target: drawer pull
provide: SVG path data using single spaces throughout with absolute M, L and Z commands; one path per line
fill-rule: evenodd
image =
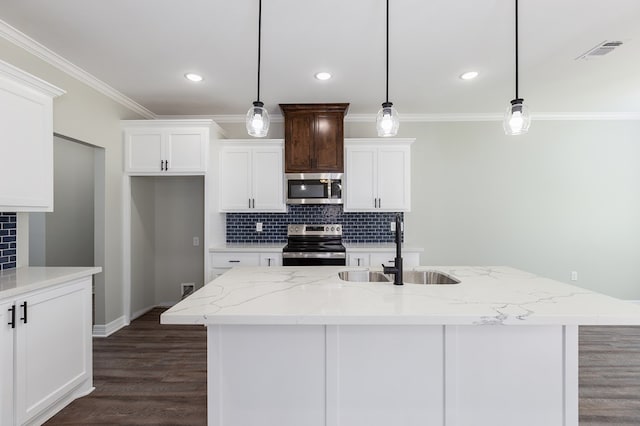
M 240 263 L 240 260 L 230 260 L 227 262 L 232 263 Z
M 20 305 L 23 309 L 23 315 L 25 315 L 21 318 L 20 318 L 26 325 L 27 323 L 27 302 L 25 301 L 24 303 Z
M 7 310 L 11 313 L 10 318 L 10 322 L 8 322 L 8 325 L 10 325 L 12 329 L 15 328 L 15 312 L 16 308 L 14 304 L 12 307 Z

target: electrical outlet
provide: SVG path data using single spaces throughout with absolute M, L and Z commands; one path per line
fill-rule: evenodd
M 262 232 L 263 230 L 263 223 L 259 222 L 257 222 L 256 225 L 256 232 Z
M 572 271 L 571 274 L 571 281 L 577 281 L 578 279 L 578 272 L 576 271 Z
M 181 288 L 181 299 L 183 299 L 188 296 L 194 292 L 195 292 L 195 283 L 182 283 L 180 284 Z
M 198 246 L 200 245 L 200 241 L 199 237 L 193 237 L 193 246 Z
M 396 228 L 396 224 L 395 221 L 391 221 L 393 222 L 390 222 L 390 230 L 391 232 L 395 232 Z

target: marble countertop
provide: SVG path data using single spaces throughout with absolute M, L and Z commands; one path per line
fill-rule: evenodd
M 102 267 L 20 267 L 20 268 L 5 270 L 0 273 L 0 300 L 19 296 L 24 293 L 49 287 L 73 280 L 99 273 L 102 271 Z
M 210 247 L 208 252 L 281 252 L 286 243 L 268 244 L 251 244 L 231 243 L 228 244 Z M 348 253 L 349 252 L 361 251 L 372 252 L 395 252 L 395 244 L 391 243 L 343 243 Z M 423 252 L 424 248 L 403 245 L 402 250 L 405 252 Z
M 202 288 L 161 315 L 162 324 L 344 324 L 379 325 L 410 324 L 485 325 L 640 325 L 640 306 L 567 284 L 508 267 L 419 267 L 414 269 L 423 270 L 435 269 L 457 277 L 462 283 L 453 285 L 428 285 L 406 284 L 398 287 L 390 283 L 368 283 L 346 282 L 339 279 L 337 273 L 344 270 L 363 270 L 356 267 L 323 266 L 319 267 L 236 267 Z

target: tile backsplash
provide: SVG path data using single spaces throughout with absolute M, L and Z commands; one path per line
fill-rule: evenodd
M 394 241 L 394 232 L 390 232 L 390 222 L 395 221 L 396 212 L 364 212 L 344 213 L 342 205 L 288 205 L 286 214 L 280 213 L 226 213 L 226 243 L 287 243 L 287 224 L 343 224 L 343 241 L 347 243 L 386 243 Z M 263 232 L 257 232 L 255 225 L 259 222 L 263 224 Z
M 16 213 L 0 213 L 0 270 L 12 269 L 16 267 L 17 237 L 17 217 Z

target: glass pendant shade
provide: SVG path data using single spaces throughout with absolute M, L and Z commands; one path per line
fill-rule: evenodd
M 397 135 L 399 127 L 399 116 L 397 111 L 391 102 L 386 102 L 382 104 L 382 108 L 378 111 L 376 119 L 376 124 L 378 136 L 383 137 L 389 137 Z
M 270 118 L 268 112 L 264 107 L 264 103 L 256 101 L 246 114 L 246 128 L 249 135 L 256 137 L 265 137 L 268 132 L 270 122 Z
M 531 123 L 531 120 L 528 107 L 523 103 L 523 99 L 519 98 L 511 101 L 509 107 L 508 105 L 504 118 L 503 125 L 506 135 L 518 135 L 527 133 Z

